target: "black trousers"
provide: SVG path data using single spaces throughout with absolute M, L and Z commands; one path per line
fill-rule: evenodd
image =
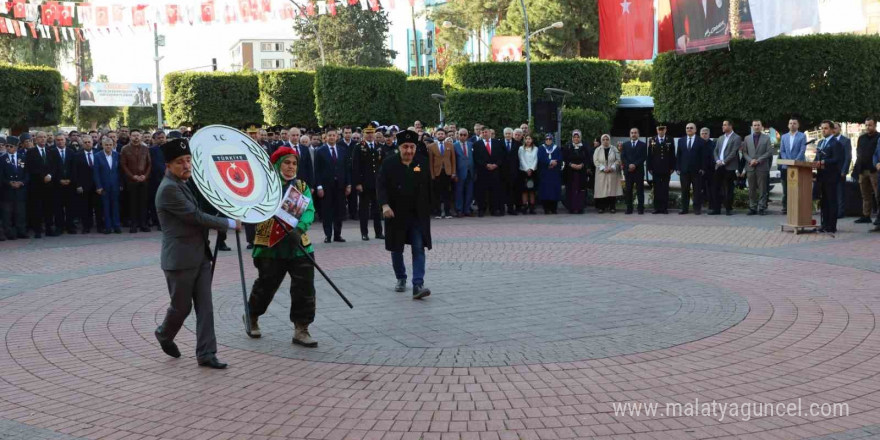
M 640 169 L 638 169 L 634 172 L 625 171 L 625 182 L 624 195 L 627 208 L 627 211 L 633 211 L 633 190 L 635 186 L 638 204 L 638 211 L 640 212 L 644 211 L 644 172 Z
M 324 196 L 322 200 L 322 220 L 324 231 L 326 237 L 341 237 L 342 222 L 346 214 L 345 204 L 346 200 L 344 185 L 338 182 L 334 182 L 323 187 L 324 192 Z
M 32 230 L 36 233 L 42 234 L 45 226 L 46 233 L 54 230 L 54 222 L 53 207 L 55 198 L 51 189 L 51 185 L 43 182 L 31 182 L 27 190 L 27 201 L 28 221 Z
M 821 209 L 821 213 L 822 225 L 827 231 L 836 232 L 837 228 L 838 207 L 837 188 L 838 184 L 837 175 L 829 179 L 825 178 L 821 178 L 816 182 L 820 185 Z
M 508 210 L 513 210 L 522 205 L 522 188 L 518 178 L 518 170 L 512 174 L 508 171 L 504 182 L 505 200 Z
M 27 218 L 26 209 L 27 202 L 26 201 L 25 189 L 16 189 L 8 188 L 2 204 L 2 211 L 3 219 L 2 224 L 5 229 L 3 232 L 8 237 L 22 236 L 26 234 L 27 228 L 26 222 Z
M 147 182 L 128 182 L 126 188 L 128 194 L 129 218 L 131 222 L 131 227 L 147 227 L 147 206 L 148 208 L 147 197 L 148 191 Z
M 382 235 L 383 231 L 383 227 L 380 209 L 377 199 L 377 193 L 375 189 L 365 187 L 363 191 L 358 194 L 359 199 L 358 210 L 361 234 L 365 236 L 368 235 L 368 223 L 370 218 L 372 218 L 376 236 Z
M 303 256 L 291 259 L 253 258 L 254 264 L 258 271 L 258 276 L 254 283 L 248 302 L 250 313 L 255 316 L 263 316 L 286 275 L 289 274 L 291 279 L 290 288 L 291 301 L 290 314 L 290 321 L 299 324 L 310 324 L 314 321 L 316 306 L 314 279 L 314 267 L 307 257 Z
M 435 216 L 443 215 L 450 216 L 451 212 L 454 207 L 452 195 L 452 187 L 451 176 L 444 173 L 442 173 L 433 179 L 432 183 L 435 201 L 434 208 L 433 206 Z
M 712 210 L 717 201 L 713 190 L 715 170 L 709 170 L 711 171 L 706 171 L 702 177 L 700 186 L 701 190 L 701 196 L 702 204 L 706 204 Z
M 63 185 L 58 184 L 54 189 L 55 193 L 55 203 L 53 207 L 54 215 L 54 222 L 59 232 L 63 230 L 70 231 L 75 231 L 75 220 L 77 216 L 76 212 L 76 192 L 73 184 Z
M 347 198 L 348 212 L 350 219 L 357 219 L 359 211 L 358 206 L 358 196 L 354 190 Z
M 95 192 L 94 188 L 90 189 L 84 189 L 83 193 L 78 195 L 78 212 L 83 230 L 90 230 L 95 224 L 100 229 L 103 224 L 101 201 L 101 197 Z
M 710 204 L 710 209 L 716 211 L 720 211 L 722 203 L 727 211 L 731 211 L 733 207 L 734 193 L 734 184 L 736 177 L 736 172 L 733 170 L 728 170 L 721 168 L 714 171 L 712 188 L 713 198 Z
M 691 196 L 691 192 L 693 188 L 693 205 L 695 211 L 700 211 L 702 205 L 701 188 L 703 179 L 699 172 L 692 172 L 684 173 L 684 172 L 680 174 L 680 178 L 682 194 L 682 205 L 681 210 L 685 212 L 689 211 L 689 207 Z
M 149 188 L 147 199 L 148 203 L 148 212 L 147 217 L 150 222 L 152 226 L 159 226 L 159 224 L 155 202 L 156 195 L 158 190 L 159 183 L 161 182 L 161 177 L 156 178 L 154 177 L 150 177 L 148 186 Z
M 502 199 L 504 195 L 502 187 L 501 168 L 497 168 L 493 171 L 483 170 L 478 173 L 476 184 L 476 197 L 479 210 L 484 213 L 489 209 L 493 213 L 502 209 Z
M 665 212 L 668 210 L 669 194 L 670 174 L 666 173 L 655 173 L 652 174 L 653 178 L 654 194 L 654 210 L 657 212 Z

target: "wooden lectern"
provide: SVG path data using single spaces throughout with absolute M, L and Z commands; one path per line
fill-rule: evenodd
M 812 217 L 813 206 L 812 201 L 812 187 L 813 181 L 812 177 L 813 163 L 811 162 L 784 159 L 777 160 L 777 164 L 787 166 L 786 173 L 782 178 L 787 178 L 787 224 L 781 225 L 781 230 L 791 230 L 796 234 L 810 230 L 814 231 L 818 228 Z

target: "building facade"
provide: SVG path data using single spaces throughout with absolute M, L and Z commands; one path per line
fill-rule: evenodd
M 289 52 L 294 39 L 244 39 L 236 42 L 230 50 L 233 71 L 247 70 L 260 71 L 276 70 L 296 67 L 294 56 Z
M 406 16 L 398 14 L 393 18 L 401 21 L 400 26 L 405 28 L 405 38 L 406 44 L 404 48 L 393 48 L 401 55 L 405 56 L 405 66 L 404 71 L 410 76 L 423 76 L 437 73 L 439 49 L 436 43 L 436 34 L 447 30 L 442 28 L 442 23 L 436 23 L 428 18 L 431 8 L 445 4 L 448 0 L 425 0 L 424 5 L 428 13 L 420 15 L 417 9 L 414 24 L 409 8 L 398 8 L 402 10 L 406 9 Z M 487 45 L 495 31 L 490 28 L 482 28 L 480 35 L 472 34 L 466 43 L 464 51 L 468 54 L 470 61 L 475 62 L 491 60 L 491 48 Z M 398 27 L 396 21 L 394 27 Z M 404 67 L 397 63 L 399 67 Z

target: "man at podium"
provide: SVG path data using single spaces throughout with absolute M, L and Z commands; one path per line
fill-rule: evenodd
M 813 166 L 818 170 L 817 183 L 820 189 L 822 225 L 818 232 L 837 233 L 837 217 L 838 209 L 837 186 L 845 158 L 844 146 L 835 138 L 831 121 L 826 120 L 821 123 L 821 129 L 824 139 L 820 141 Z

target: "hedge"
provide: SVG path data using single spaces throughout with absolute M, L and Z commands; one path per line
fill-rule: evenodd
M 315 114 L 315 96 L 314 91 L 315 73 L 310 71 L 286 70 L 263 72 L 259 76 L 259 92 L 266 124 L 290 126 L 294 124 L 305 127 L 317 127 L 317 120 Z
M 533 101 L 545 97 L 543 89 L 549 87 L 572 91 L 575 95 L 566 99 L 566 105 L 597 110 L 611 116 L 615 113 L 621 90 L 621 66 L 618 62 L 593 59 L 578 59 L 555 61 L 539 61 L 531 63 L 532 96 Z M 452 65 L 445 71 L 445 83 L 447 87 L 463 89 L 481 89 L 497 87 L 510 88 L 526 92 L 525 82 L 526 74 L 525 63 L 520 62 L 493 63 L 465 63 Z
M 166 122 L 172 126 L 221 124 L 240 127 L 250 123 L 263 123 L 263 115 L 259 100 L 258 75 L 250 73 L 214 73 L 187 72 L 167 74 L 164 79 L 164 109 Z
M 343 67 L 327 66 L 316 70 L 314 88 L 315 92 L 317 121 L 322 126 L 361 125 L 369 121 L 377 120 L 381 123 L 388 121 L 398 121 L 400 114 L 400 103 L 406 90 L 406 76 L 403 71 L 387 68 Z
M 650 82 L 633 81 L 631 82 L 623 83 L 621 96 L 651 96 L 652 83 Z
M 122 110 L 122 124 L 131 128 L 146 129 L 153 129 L 157 128 L 157 113 L 156 106 L 155 105 L 148 107 L 124 107 Z
M 469 129 L 476 123 L 481 123 L 494 129 L 500 137 L 502 127 L 518 125 L 527 119 L 527 114 L 524 106 L 525 102 L 525 94 L 517 90 L 506 88 L 493 88 L 491 89 L 473 89 L 451 90 L 447 93 L 447 99 L 445 105 L 446 118 L 451 121 L 455 121 L 458 127 L 464 127 Z
M 661 54 L 655 61 L 653 71 L 653 95 L 655 99 L 655 119 L 670 122 L 698 121 L 708 123 L 730 118 L 736 121 L 747 121 L 753 118 L 765 119 L 768 125 L 783 129 L 791 115 L 800 117 L 804 128 L 814 127 L 823 119 L 843 121 L 863 121 L 866 116 L 880 114 L 880 82 L 875 80 L 880 67 L 880 36 L 844 35 L 815 35 L 800 37 L 778 37 L 760 42 L 741 40 L 731 41 L 730 50 L 718 50 L 680 56 L 670 53 Z
M 61 74 L 56 70 L 44 67 L 0 65 L 0 126 L 20 130 L 35 126 L 49 126 L 56 125 L 61 121 L 63 109 L 62 98 L 63 91 Z
M 423 122 L 424 126 L 436 126 L 439 122 L 439 113 L 437 102 L 431 98 L 431 94 L 443 94 L 443 79 L 439 76 L 433 76 L 431 77 L 409 77 L 406 81 L 406 87 L 401 104 L 400 112 L 396 123 L 406 125 L 410 125 L 417 120 Z M 384 123 L 387 121 L 379 121 Z
M 567 107 L 563 109 L 563 128 L 562 132 L 563 140 L 563 146 L 571 140 L 571 132 L 575 129 L 581 130 L 582 134 L 582 141 L 585 145 L 590 144 L 594 138 L 599 138 L 601 135 L 609 132 L 611 125 L 610 119 L 603 113 L 595 110 L 572 107 Z

